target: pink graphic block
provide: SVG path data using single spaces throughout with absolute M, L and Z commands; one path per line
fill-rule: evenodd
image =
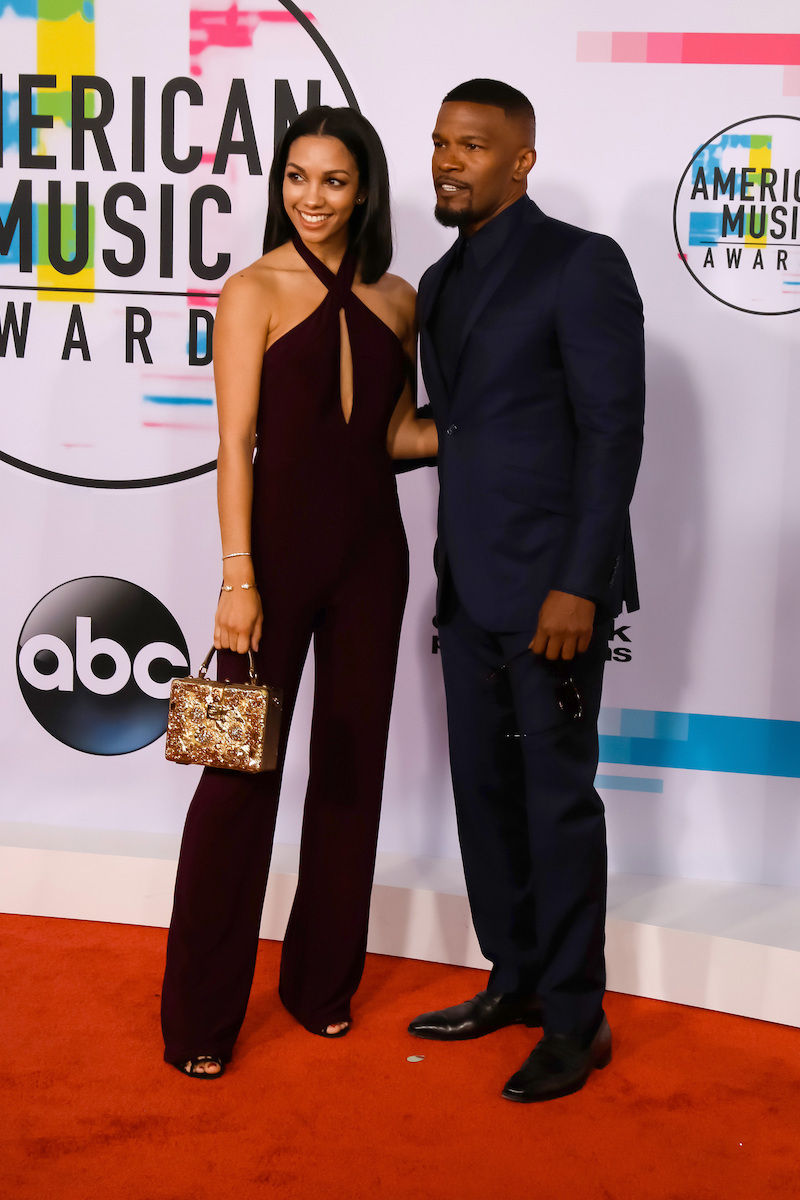
M 254 31 L 263 23 L 294 23 L 296 19 L 292 13 L 285 9 L 255 11 L 251 10 L 240 10 L 234 2 L 228 9 L 212 10 L 190 10 L 190 56 L 195 57 L 211 46 L 227 48 L 252 48 Z M 304 12 L 305 16 L 312 21 L 317 20 L 311 12 Z
M 612 32 L 577 32 L 577 62 L 612 62 Z
M 688 33 L 684 33 L 683 63 L 703 64 L 750 65 L 800 65 L 800 34 Z
M 647 33 L 647 63 L 682 63 L 684 34 L 672 32 L 668 33 Z
M 612 61 L 617 62 L 646 62 L 648 58 L 648 34 L 644 32 L 613 32 L 612 37 Z
M 787 67 L 800 67 L 800 34 L 640 32 L 579 32 L 577 36 L 578 61 L 649 62 L 677 62 L 707 65 L 779 65 Z
M 784 68 L 783 91 L 783 96 L 800 96 L 800 66 L 796 65 L 789 65 Z
M 189 291 L 187 298 L 188 306 L 192 307 L 213 308 L 217 307 L 218 301 L 218 296 L 202 293 Z

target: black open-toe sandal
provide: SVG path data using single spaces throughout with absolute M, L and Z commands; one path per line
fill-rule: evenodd
M 350 1031 L 351 1023 L 349 1020 L 342 1029 L 334 1033 L 329 1033 L 326 1026 L 323 1030 L 319 1031 L 319 1035 L 329 1039 L 340 1038 L 346 1035 Z M 330 1024 L 337 1024 L 340 1022 L 330 1022 Z
M 220 1057 L 212 1055 L 199 1055 L 194 1058 L 180 1062 L 175 1062 L 171 1064 L 183 1074 L 192 1078 L 200 1080 L 213 1080 L 222 1077 L 225 1071 L 225 1066 Z M 196 1069 L 201 1063 L 212 1062 L 218 1065 L 220 1069 L 214 1073 L 209 1073 L 204 1070 L 200 1071 Z

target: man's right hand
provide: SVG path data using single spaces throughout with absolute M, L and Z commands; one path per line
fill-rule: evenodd
M 529 647 L 536 654 L 544 654 L 545 658 L 552 661 L 560 658 L 569 661 L 573 659 L 576 653 L 583 653 L 588 649 L 592 636 L 596 605 L 590 600 L 564 592 L 553 590 L 548 593 L 540 611 L 536 633 Z

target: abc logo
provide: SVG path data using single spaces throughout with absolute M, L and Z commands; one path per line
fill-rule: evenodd
M 35 719 L 58 740 L 82 752 L 103 755 L 126 754 L 151 743 L 166 731 L 170 679 L 188 674 L 189 664 L 186 642 L 171 613 L 149 592 L 129 582 L 112 577 L 86 577 L 66 582 L 46 595 L 32 610 L 21 631 L 17 653 L 17 673 L 22 694 Z

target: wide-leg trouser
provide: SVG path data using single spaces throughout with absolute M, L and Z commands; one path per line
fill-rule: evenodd
M 348 574 L 322 607 L 293 598 L 290 586 L 270 598 L 257 664 L 260 678 L 284 689 L 284 717 L 278 770 L 255 775 L 210 768 L 204 772 L 187 815 L 179 863 L 162 998 L 162 1024 L 167 1062 L 179 1062 L 203 1053 L 229 1060 L 245 1014 L 254 970 L 259 926 L 270 860 L 285 749 L 300 676 L 312 634 L 314 639 L 315 687 L 308 786 L 305 803 L 298 886 L 283 945 L 279 992 L 284 1005 L 306 1028 L 319 1032 L 328 1024 L 350 1019 L 350 1002 L 363 972 L 390 711 L 407 580 L 407 552 L 384 542 Z M 246 674 L 246 657 L 223 654 L 219 677 L 242 680 Z
M 567 670 L 579 690 L 583 711 L 579 721 L 558 707 L 559 696 L 564 698 L 564 669 L 530 653 L 510 663 L 528 644 L 534 631 L 492 634 L 475 624 L 458 601 L 450 619 L 438 628 L 447 698 L 451 766 L 460 839 L 472 916 L 482 951 L 493 965 L 488 988 L 495 993 L 537 993 L 543 1007 L 546 1031 L 583 1038 L 597 1027 L 605 988 L 604 941 L 607 864 L 604 808 L 594 786 L 598 755 L 597 723 L 610 623 L 597 625 L 589 650 Z

